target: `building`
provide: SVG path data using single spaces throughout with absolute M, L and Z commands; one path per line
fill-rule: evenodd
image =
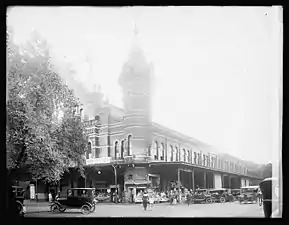
M 86 154 L 86 166 L 95 169 L 84 180 L 78 179 L 71 182 L 70 186 L 77 187 L 95 187 L 101 189 L 118 187 L 119 191 L 124 192 L 127 200 L 143 188 L 150 187 L 163 191 L 172 188 L 184 187 L 192 189 L 199 188 L 238 188 L 249 185 L 251 179 L 260 179 L 255 177 L 250 177 L 247 173 L 247 169 L 243 161 L 222 153 L 200 141 L 165 127 L 152 121 L 151 108 L 154 89 L 154 69 L 152 63 L 147 62 L 139 43 L 137 33 L 135 31 L 133 45 L 127 61 L 124 65 L 118 81 L 123 93 L 123 109 L 101 100 L 103 96 L 99 90 L 91 94 L 91 102 L 88 116 L 85 109 L 79 109 L 82 118 L 91 118 L 84 122 L 89 139 L 89 149 Z M 93 109 L 92 104 L 93 100 L 97 101 Z

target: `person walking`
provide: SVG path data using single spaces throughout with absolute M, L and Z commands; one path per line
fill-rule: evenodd
M 147 205 L 149 197 L 147 191 L 144 191 L 143 198 L 142 199 L 143 203 L 143 207 L 146 212 L 147 206 Z
M 189 207 L 191 200 L 191 194 L 188 190 L 187 194 L 186 199 L 187 197 L 187 203 Z
M 152 210 L 154 202 L 154 196 L 152 192 L 149 196 L 149 208 Z

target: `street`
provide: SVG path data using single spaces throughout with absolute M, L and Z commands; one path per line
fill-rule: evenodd
M 36 213 L 32 213 L 26 214 L 26 217 L 257 217 L 261 218 L 264 217 L 262 209 L 258 204 L 239 204 L 239 202 L 235 202 L 231 203 L 227 203 L 221 204 L 222 203 L 206 204 L 196 204 L 188 206 L 184 204 L 180 205 L 170 205 L 166 203 L 154 205 L 153 209 L 145 211 L 143 210 L 142 205 L 138 204 L 134 205 L 115 205 L 97 204 L 95 212 L 88 215 L 81 214 L 80 210 L 76 209 L 70 209 L 63 213 L 42 212 Z

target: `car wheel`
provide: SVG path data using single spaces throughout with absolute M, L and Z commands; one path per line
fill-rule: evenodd
M 90 213 L 91 209 L 92 208 L 88 205 L 84 205 L 81 207 L 81 211 L 83 215 L 84 213 L 86 215 Z
M 53 212 L 59 212 L 59 206 L 56 204 L 52 204 L 50 207 L 50 211 Z
M 226 201 L 227 200 L 223 197 L 220 198 L 220 203 L 225 203 Z
M 59 208 L 60 213 L 61 212 L 65 212 L 66 210 L 66 208 L 62 207 L 63 208 Z
M 206 201 L 206 203 L 210 204 L 211 202 L 212 204 L 212 199 L 211 198 L 207 198 Z

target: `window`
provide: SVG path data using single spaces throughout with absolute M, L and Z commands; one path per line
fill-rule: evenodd
M 161 143 L 160 157 L 160 160 L 164 160 L 164 145 L 165 144 Z
M 117 160 L 118 156 L 118 141 L 115 141 L 114 148 L 115 157 Z
M 197 153 L 197 159 L 198 165 L 201 165 L 201 154 L 199 153 Z
M 174 155 L 175 157 L 174 150 L 174 149 L 172 145 L 170 146 L 171 148 L 171 161 L 174 161 Z
M 121 158 L 123 159 L 124 158 L 125 144 L 125 140 L 122 140 L 121 143 Z
M 194 159 L 194 164 L 197 164 L 197 153 L 196 152 L 192 153 L 194 154 L 193 161 Z
M 128 180 L 133 180 L 133 175 L 131 174 L 128 175 Z
M 153 147 L 154 155 L 154 159 L 157 160 L 158 160 L 158 155 L 159 157 L 158 150 L 158 143 L 156 140 L 154 143 L 154 149 Z
M 189 150 L 187 150 L 187 162 L 191 163 L 191 151 Z
M 203 154 L 203 166 L 206 166 L 206 156 L 207 155 Z
M 181 161 L 184 161 L 185 163 L 186 159 L 186 150 L 184 148 L 182 151 L 182 157 Z
M 89 154 L 90 154 L 92 150 L 91 149 L 91 142 L 88 142 L 88 145 L 86 153 L 86 159 L 89 159 Z
M 127 138 L 128 142 L 128 154 L 129 156 L 132 155 L 132 145 L 131 140 L 132 142 L 131 138 L 132 140 L 132 135 L 130 135 L 132 134 L 128 135 L 128 140 Z
M 176 159 L 174 160 L 179 161 L 179 152 L 178 147 L 175 147 L 176 153 L 175 151 Z
M 210 155 L 208 153 L 207 158 L 207 166 L 210 167 L 211 165 Z

